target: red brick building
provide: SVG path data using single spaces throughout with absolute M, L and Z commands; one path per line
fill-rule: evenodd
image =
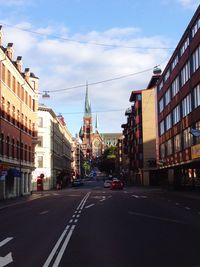
M 31 189 L 31 174 L 34 168 L 34 143 L 36 136 L 36 115 L 38 104 L 38 78 L 27 68 L 23 72 L 22 67 L 22 58 L 21 56 L 14 60 L 13 55 L 13 44 L 9 43 L 6 48 L 3 46 L 2 33 L 2 28 L 0 25 L 0 198 L 8 198 L 30 193 Z
M 157 161 L 161 171 L 162 169 L 168 183 L 173 184 L 176 186 L 187 185 L 194 187 L 200 185 L 200 138 L 191 133 L 191 129 L 195 129 L 200 130 L 200 6 L 199 6 L 179 42 L 162 75 L 158 83 L 157 91 L 158 113 L 158 152 Z

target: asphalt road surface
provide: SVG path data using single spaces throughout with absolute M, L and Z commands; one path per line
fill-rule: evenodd
M 103 188 L 103 182 L 88 181 L 83 186 L 76 188 L 69 188 L 58 191 L 51 191 L 40 194 L 34 194 L 28 198 L 16 202 L 0 203 L 0 267 L 6 266 L 27 267 L 47 267 L 51 266 L 70 267 L 189 267 L 200 267 L 200 197 L 188 197 L 181 193 L 165 192 L 155 188 L 145 188 L 131 187 L 118 191 Z

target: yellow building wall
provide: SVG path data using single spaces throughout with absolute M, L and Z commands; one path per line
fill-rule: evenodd
M 147 89 L 143 91 L 142 92 L 142 121 L 143 141 L 143 159 L 144 165 L 143 174 L 143 184 L 145 185 L 149 185 L 149 173 L 148 169 L 150 169 L 148 162 L 148 160 L 155 159 L 156 157 L 156 132 L 155 111 L 155 93 L 154 88 L 150 89 Z

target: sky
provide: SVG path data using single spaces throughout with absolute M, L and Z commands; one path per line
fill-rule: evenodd
M 93 127 L 95 123 L 95 118 L 97 113 L 99 125 L 99 133 L 105 133 L 122 132 L 121 124 L 126 123 L 125 110 L 131 106 L 129 100 L 131 91 L 146 88 L 150 80 L 155 66 L 159 66 L 163 70 L 199 4 L 196 0 L 72 0 L 0 0 L 0 23 L 3 27 L 4 38 L 3 43 L 6 47 L 8 42 L 14 43 L 14 59 L 21 55 L 23 59 L 23 68 L 29 68 L 39 79 L 39 89 L 40 93 L 39 102 L 53 109 L 56 114 L 62 114 L 69 130 L 75 137 L 83 123 L 85 90 L 87 81 L 93 117 Z M 49 91 L 50 99 L 41 98 L 45 91 Z

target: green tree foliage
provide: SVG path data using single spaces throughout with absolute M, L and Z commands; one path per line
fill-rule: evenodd
M 83 164 L 83 167 L 86 175 L 88 175 L 90 173 L 91 169 L 91 165 L 89 161 L 85 161 Z
M 104 153 L 99 161 L 98 166 L 98 167 L 102 172 L 106 172 L 107 174 L 115 172 L 115 165 L 116 151 L 116 147 L 112 146 L 108 148 L 104 151 Z

